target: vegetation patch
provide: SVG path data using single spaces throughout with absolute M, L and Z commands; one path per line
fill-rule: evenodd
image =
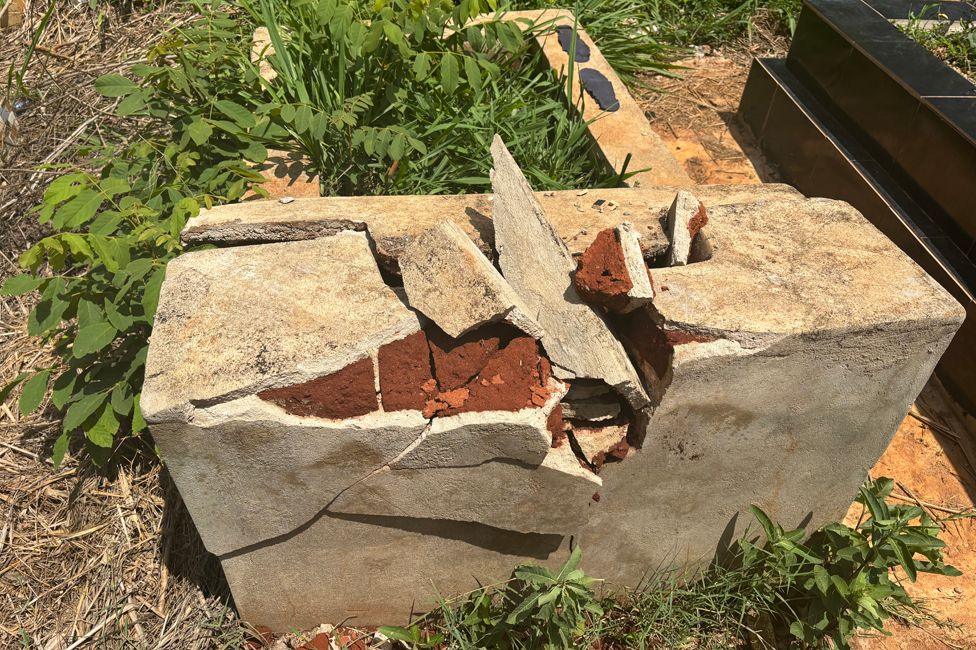
M 951 22 L 938 20 L 937 7 L 931 6 L 925 8 L 918 14 L 911 17 L 908 22 L 899 27 L 905 34 L 929 50 L 940 59 L 968 78 L 972 82 L 976 83 L 976 24 L 968 21 Z M 934 19 L 934 24 L 927 22 Z

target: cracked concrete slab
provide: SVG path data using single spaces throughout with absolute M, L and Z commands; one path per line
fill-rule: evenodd
M 410 305 L 421 312 L 452 337 L 460 337 L 477 328 L 500 320 L 504 320 L 534 338 L 542 338 L 543 330 L 529 315 L 522 301 L 503 277 L 459 226 L 449 221 L 444 221 L 409 243 L 398 260 L 405 289 Z
M 335 513 L 406 518 L 428 518 L 461 522 L 473 522 L 501 529 L 526 533 L 560 534 L 580 525 L 587 518 L 589 502 L 603 484 L 598 476 L 581 466 L 568 445 L 548 449 L 542 462 L 537 467 L 502 458 L 460 466 L 401 467 L 394 463 L 371 475 L 342 494 L 329 509 Z
M 527 306 L 546 333 L 541 341 L 552 363 L 576 377 L 599 379 L 611 385 L 636 408 L 647 405 L 648 397 L 626 353 L 599 314 L 580 300 L 573 286 L 571 277 L 576 265 L 563 240 L 556 234 L 519 168 L 500 138 L 496 135 L 492 144 L 493 169 L 491 175 L 495 198 L 495 242 L 503 275 Z
M 379 413 L 339 421 L 291 415 L 275 405 L 253 395 L 195 411 L 191 422 L 169 421 L 151 426 L 154 439 L 209 552 L 220 555 L 292 533 L 316 517 L 342 490 L 399 455 L 420 436 L 429 423 L 417 412 Z
M 206 250 L 184 254 L 169 263 L 156 312 L 141 405 L 146 420 L 151 423 L 168 419 L 191 408 L 191 403 L 206 403 L 272 388 L 296 384 L 332 373 L 364 358 L 381 345 L 420 330 L 419 320 L 383 282 L 364 233 L 346 232 L 329 238 L 269 245 Z
M 700 230 L 707 222 L 707 215 L 705 205 L 689 191 L 679 190 L 666 216 L 666 233 L 671 243 L 669 250 L 668 261 L 671 266 L 675 266 L 688 264 L 691 257 L 693 241 Z
M 276 200 L 257 200 L 214 207 L 189 220 L 181 235 L 186 244 L 250 244 L 311 239 L 351 229 L 368 230 L 386 270 L 397 272 L 396 260 L 411 240 L 445 220 L 450 220 L 462 228 L 484 254 L 493 257 L 493 239 L 491 194 L 471 194 L 448 196 L 376 196 L 297 198 L 284 204 Z M 645 256 L 650 258 L 666 252 L 669 244 L 661 219 L 673 201 L 678 187 L 659 186 L 642 188 L 619 188 L 533 192 L 557 232 L 574 255 L 578 255 L 590 245 L 600 231 L 626 221 L 632 222 L 640 236 Z M 695 187 L 695 194 L 709 206 L 802 197 L 794 188 L 780 184 L 759 185 L 703 185 Z

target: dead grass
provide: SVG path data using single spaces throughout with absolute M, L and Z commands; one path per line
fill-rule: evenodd
M 0 137 L 0 251 L 6 256 L 19 253 L 45 233 L 27 211 L 38 202 L 48 182 L 62 172 L 54 166 L 86 168 L 86 160 L 76 153 L 76 146 L 90 139 L 99 140 L 122 123 L 112 114 L 113 101 L 100 97 L 91 84 L 99 75 L 122 70 L 144 56 L 148 46 L 160 37 L 164 26 L 188 18 L 174 12 L 166 1 L 142 5 L 118 1 L 56 2 L 52 18 L 37 46 L 26 72 L 22 88 L 16 81 L 7 89 L 8 70 L 20 70 L 26 57 L 31 39 L 49 5 L 47 0 L 26 0 L 25 20 L 20 26 L 0 31 L 0 89 L 0 106 L 8 111 L 16 108 L 17 126 Z M 0 269 L 1 280 L 8 269 Z

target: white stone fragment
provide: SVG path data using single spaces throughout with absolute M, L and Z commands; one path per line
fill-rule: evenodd
M 623 252 L 625 266 L 633 287 L 626 293 L 630 301 L 623 311 L 630 311 L 653 301 L 654 295 L 654 290 L 640 243 L 640 236 L 632 223 L 624 222 L 617 226 L 615 230 Z
M 457 338 L 481 326 L 501 320 L 508 322 L 534 338 L 542 338 L 543 330 L 527 313 L 522 301 L 508 283 L 461 228 L 451 221 L 444 221 L 421 235 L 408 244 L 398 261 L 410 306 L 419 310 L 452 337 Z
M 525 178 L 501 139 L 497 134 L 492 143 L 493 168 L 491 176 L 494 195 L 494 214 L 495 242 L 503 274 L 546 333 L 541 341 L 557 373 L 560 367 L 574 376 L 602 379 L 619 391 L 636 409 L 648 404 L 649 399 L 626 353 L 605 322 L 592 308 L 581 301 L 570 279 L 576 264 L 563 241 L 554 231 Z
M 669 253 L 669 266 L 678 266 L 687 264 L 690 256 L 693 238 L 689 225 L 700 208 L 700 201 L 687 190 L 678 190 L 674 200 L 668 211 L 665 230 L 671 242 Z

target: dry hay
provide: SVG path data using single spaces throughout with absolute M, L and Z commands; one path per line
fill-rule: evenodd
M 91 83 L 102 74 L 122 71 L 145 55 L 147 47 L 160 37 L 165 25 L 186 20 L 186 16 L 174 13 L 165 1 L 146 7 L 125 2 L 56 2 L 50 22 L 39 41 L 24 77 L 24 87 L 19 89 L 16 79 L 8 91 L 6 82 L 8 70 L 20 70 L 27 55 L 31 40 L 48 6 L 47 0 L 26 0 L 24 21 L 20 26 L 0 31 L 0 79 L 4 92 L 0 94 L 0 108 L 9 111 L 16 108 L 17 126 L 0 138 L 0 250 L 9 255 L 18 253 L 45 233 L 28 211 L 38 203 L 45 187 L 62 169 L 37 169 L 43 166 L 86 167 L 86 161 L 75 152 L 77 145 L 91 139 L 98 143 L 121 124 L 112 111 L 115 101 L 99 97 Z

